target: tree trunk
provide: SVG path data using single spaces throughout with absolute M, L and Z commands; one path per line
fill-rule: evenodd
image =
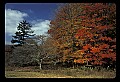
M 88 64 L 88 59 L 87 61 L 87 66 Z
M 42 59 L 40 59 L 39 66 L 40 71 L 42 68 Z
M 40 61 L 39 67 L 40 71 L 42 68 L 41 67 L 41 63 Z

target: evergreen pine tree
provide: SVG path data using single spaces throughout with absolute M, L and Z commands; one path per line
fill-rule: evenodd
M 15 46 L 21 46 L 26 43 L 25 40 L 26 39 L 30 37 L 31 36 L 32 36 L 36 35 L 31 33 L 35 32 L 31 30 L 32 25 L 29 25 L 31 24 L 25 21 L 27 20 L 22 20 L 24 21 L 20 22 L 17 28 L 18 31 L 14 34 L 16 35 L 11 37 L 13 37 L 11 41 L 11 43 L 14 43 L 12 44 L 17 43 Z

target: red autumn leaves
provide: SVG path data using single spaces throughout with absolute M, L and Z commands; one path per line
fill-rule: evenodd
M 77 3 L 71 4 L 68 4 L 62 7 L 61 7 L 54 20 L 51 21 L 51 24 L 50 29 L 48 32 L 62 47 L 63 48 L 59 48 L 58 53 L 62 53 L 62 56 L 63 54 L 66 59 L 67 57 L 68 56 L 72 56 L 74 61 L 79 63 L 83 63 L 86 61 L 83 61 L 84 59 L 89 61 L 89 63 L 94 64 L 98 64 L 100 65 L 104 63 L 108 63 L 103 59 L 106 58 L 111 59 L 111 63 L 112 62 L 116 61 L 116 37 L 115 33 L 116 25 L 116 5 L 112 3 L 81 3 L 75 4 Z M 68 61 L 69 59 L 69 58 L 67 59 Z M 112 32 L 109 31 L 111 30 Z M 113 34 L 114 32 L 114 36 Z M 58 46 L 57 44 L 56 46 Z M 74 54 L 74 58 L 73 56 Z M 81 56 L 83 57 L 80 57 Z
M 76 34 L 75 36 L 77 40 L 78 39 L 79 39 L 83 41 L 84 41 L 88 42 L 83 45 L 85 46 L 82 46 L 82 50 L 84 51 L 85 55 L 85 57 L 89 59 L 90 61 L 94 61 L 93 60 L 95 61 L 90 63 L 93 64 L 97 64 L 101 65 L 104 61 L 101 61 L 105 58 L 108 58 L 112 60 L 113 61 L 115 61 L 116 56 L 116 52 L 112 49 L 117 49 L 113 46 L 115 46 L 115 44 L 111 45 L 111 42 L 114 41 L 111 37 L 104 35 L 106 30 L 112 29 L 113 25 L 112 23 L 104 23 L 103 21 L 107 22 L 111 22 L 109 20 L 110 15 L 109 17 L 108 13 L 112 13 L 114 11 L 115 13 L 114 9 L 113 11 L 107 11 L 110 10 L 110 6 L 106 4 L 106 5 L 96 3 L 94 4 L 86 4 L 81 7 L 84 9 L 83 15 L 79 17 L 82 19 L 81 24 L 84 28 L 79 29 Z M 105 63 L 107 63 L 106 61 Z M 112 9 L 112 6 L 111 7 Z

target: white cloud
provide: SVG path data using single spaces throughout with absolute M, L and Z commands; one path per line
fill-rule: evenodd
M 10 42 L 12 38 L 11 36 L 14 35 L 14 34 L 17 30 L 18 23 L 23 20 L 25 19 L 23 18 L 28 16 L 28 14 L 27 13 L 21 12 L 17 10 L 5 9 L 5 44 L 11 44 L 11 42 Z
M 28 14 L 23 12 L 21 12 L 17 10 L 5 9 L 5 33 L 7 33 L 11 36 L 12 35 L 17 31 L 17 27 L 19 23 L 20 22 L 25 19 L 23 18 L 29 15 Z M 50 21 L 48 20 L 44 20 L 40 19 L 38 20 L 32 20 L 31 22 L 32 26 L 32 30 L 34 30 L 34 33 L 37 35 L 45 34 L 45 31 L 46 33 L 49 28 Z
M 32 21 L 33 27 L 32 25 L 32 30 L 34 30 L 34 32 L 36 35 L 40 35 L 44 34 L 48 31 L 50 22 L 49 20 L 44 20 L 40 19 L 38 20 L 34 21 L 36 20 Z
M 13 34 L 17 31 L 17 27 L 19 23 L 20 22 L 25 19 L 23 18 L 28 16 L 28 14 L 27 13 L 21 12 L 17 10 L 7 9 L 5 9 L 5 44 L 10 44 L 10 40 L 13 38 L 10 36 L 15 35 Z M 40 19 L 38 20 L 31 20 L 30 24 L 32 24 L 32 28 L 31 29 L 35 31 L 33 32 L 37 35 L 41 35 L 44 34 L 48 31 L 50 22 L 49 20 L 44 20 Z
M 23 18 L 28 16 L 28 14 L 27 13 L 21 12 L 17 10 L 5 9 L 5 33 L 9 33 L 7 34 L 12 35 L 17 31 L 17 28 L 15 27 L 17 27 L 19 22 L 25 19 Z

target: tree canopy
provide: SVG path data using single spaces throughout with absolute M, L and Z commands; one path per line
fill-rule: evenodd
M 51 22 L 50 28 L 48 31 L 48 32 L 58 43 L 59 44 L 55 45 L 59 47 L 59 52 L 57 52 L 61 55 L 63 55 L 63 61 L 70 61 L 72 60 L 73 62 L 77 60 L 79 60 L 78 63 L 85 63 L 86 61 L 94 65 L 101 65 L 106 63 L 113 64 L 116 60 L 116 5 L 113 3 L 68 3 L 63 6 L 60 7 L 56 14 L 54 19 Z

